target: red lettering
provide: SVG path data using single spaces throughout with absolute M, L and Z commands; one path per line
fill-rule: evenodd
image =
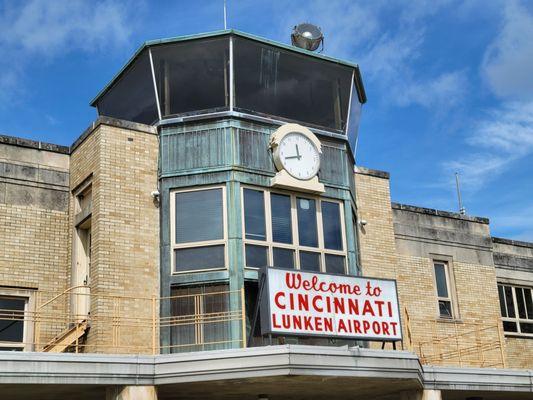
M 304 319 L 304 329 L 307 330 L 311 330 L 313 329 L 311 323 L 311 317 L 305 316 Z
M 302 311 L 302 310 L 309 311 L 309 304 L 308 300 L 309 300 L 307 295 L 299 294 L 298 293 L 298 298 L 299 310 Z
M 365 334 L 367 333 L 370 327 L 370 323 L 367 321 L 363 321 L 363 330 Z
M 286 280 L 286 284 L 289 289 L 298 289 L 301 285 L 301 281 L 302 279 L 300 274 L 290 273 L 286 273 L 285 280 Z
M 323 330 L 322 327 L 322 318 L 318 317 L 315 317 L 315 330 L 321 332 Z
M 340 313 L 344 314 L 345 313 L 345 309 L 344 298 L 335 298 L 337 297 L 333 298 L 333 302 L 335 313 Z
M 322 301 L 322 296 L 321 296 L 318 295 L 313 297 L 312 304 L 314 309 L 319 312 L 323 312 L 323 307 L 319 307 L 317 304 L 318 299 L 319 300 Z
M 392 303 L 391 302 L 387 302 L 389 317 L 392 317 L 393 313 L 392 307 Z
M 372 306 L 369 300 L 365 300 L 363 309 L 362 314 L 362 315 L 366 315 L 369 314 L 373 316 L 375 316 L 375 314 L 372 308 Z
M 344 331 L 342 332 L 347 332 L 347 330 L 344 322 L 343 319 L 340 319 L 339 321 L 338 328 L 339 332 Z
M 274 301 L 277 307 L 281 309 L 285 309 L 286 308 L 285 305 L 279 302 L 279 298 L 282 297 L 284 298 L 285 297 L 285 293 L 283 292 L 277 292 L 274 297 Z
M 276 318 L 276 314 L 272 314 L 272 320 L 273 328 L 281 328 L 281 325 L 278 324 Z
M 326 331 L 332 332 L 333 330 L 333 320 L 330 318 L 326 318 L 324 321 L 324 327 Z
M 372 330 L 373 330 L 375 334 L 380 334 L 381 330 L 381 326 L 379 322 L 376 321 L 372 323 Z
M 349 298 L 348 301 L 348 305 L 349 313 L 355 315 L 359 315 L 359 307 L 358 300 L 356 299 Z
M 295 329 L 301 329 L 302 327 L 302 325 L 301 316 L 293 316 L 293 324 Z
M 282 317 L 282 322 L 283 328 L 288 329 L 291 327 L 290 320 L 290 316 L 288 315 L 283 314 Z
M 384 301 L 376 300 L 375 303 L 378 307 L 378 314 L 380 317 L 383 316 L 383 312 L 382 310 L 384 303 Z
M 389 328 L 389 324 L 387 322 L 383 322 L 382 325 L 383 334 L 386 335 L 390 335 Z
M 362 333 L 360 323 L 360 321 L 356 320 L 354 322 L 354 328 L 356 333 Z
M 395 336 L 397 335 L 397 331 L 396 328 L 398 324 L 397 322 L 391 322 L 390 324 L 393 329 L 393 335 Z

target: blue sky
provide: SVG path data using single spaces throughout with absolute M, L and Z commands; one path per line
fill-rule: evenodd
M 464 202 L 468 214 L 490 217 L 493 235 L 522 240 L 533 240 L 533 1 L 470 0 L 466 2 L 450 0 L 369 1 L 315 0 L 268 1 L 228 0 L 229 27 L 288 43 L 292 25 L 306 20 L 321 26 L 325 34 L 325 54 L 357 62 L 361 68 L 368 98 L 363 110 L 357 159 L 359 165 L 391 172 L 392 201 L 452 211 L 457 210 L 453 172 L 460 172 Z M 88 103 L 120 68 L 142 42 L 147 40 L 217 30 L 223 28 L 222 1 L 72 0 L 38 0 L 22 1 L 0 0 L 0 133 L 67 145 L 71 144 L 97 115 Z

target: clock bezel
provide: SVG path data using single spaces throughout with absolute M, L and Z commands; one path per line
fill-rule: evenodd
M 274 133 L 271 138 L 270 143 L 274 163 L 278 171 L 284 171 L 292 177 L 300 181 L 309 181 L 315 178 L 318 174 L 321 164 L 321 156 L 322 152 L 321 148 L 321 144 L 319 140 L 309 129 L 298 124 L 291 123 L 280 126 Z M 309 178 L 303 179 L 293 175 L 288 170 L 284 164 L 280 155 L 280 145 L 284 138 L 291 134 L 299 134 L 307 138 L 314 146 L 319 156 L 316 171 Z

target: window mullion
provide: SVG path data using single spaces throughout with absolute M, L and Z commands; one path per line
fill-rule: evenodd
M 515 321 L 517 326 L 517 332 L 520 333 L 521 333 L 520 322 L 520 318 L 518 310 L 517 302 L 516 291 L 514 286 L 510 286 L 512 293 L 513 301 L 513 305 L 515 317 Z

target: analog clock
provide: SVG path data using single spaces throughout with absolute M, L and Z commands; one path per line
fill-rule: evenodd
M 320 165 L 320 155 L 319 150 L 313 141 L 305 134 L 301 132 L 289 132 L 282 137 L 277 148 L 275 150 L 274 158 L 276 166 L 279 170 L 284 169 L 293 177 L 300 180 L 309 180 L 317 175 Z

